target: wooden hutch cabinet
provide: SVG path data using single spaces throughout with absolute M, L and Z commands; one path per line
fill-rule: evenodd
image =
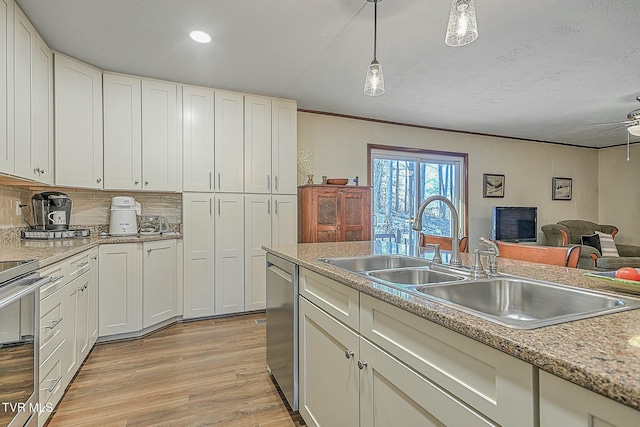
M 332 242 L 347 241 L 365 241 L 371 239 L 371 188 L 362 186 L 316 185 L 303 185 L 298 187 L 298 234 L 300 243 Z

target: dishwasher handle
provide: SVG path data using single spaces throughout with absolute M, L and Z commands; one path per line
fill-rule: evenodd
M 293 276 L 287 272 L 281 269 L 277 266 L 275 264 L 269 263 L 268 266 L 268 270 L 278 275 L 285 280 L 290 283 L 293 283 Z

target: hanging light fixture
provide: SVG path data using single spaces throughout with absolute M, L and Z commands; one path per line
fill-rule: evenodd
M 450 46 L 462 46 L 473 42 L 478 36 L 474 0 L 453 0 L 449 18 L 447 30 L 445 39 L 445 43 Z
M 377 3 L 383 0 L 366 0 L 373 3 L 374 3 L 374 42 L 373 59 L 368 68 L 364 86 L 364 94 L 370 96 L 377 96 L 381 95 L 385 92 L 382 66 L 379 63 L 376 58 L 377 36 Z
M 629 134 L 636 136 L 640 136 L 640 124 L 636 124 L 627 128 Z

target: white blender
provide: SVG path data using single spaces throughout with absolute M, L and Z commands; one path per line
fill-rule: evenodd
M 110 223 L 109 234 L 112 236 L 132 236 L 138 234 L 137 216 L 141 215 L 141 205 L 133 197 L 123 196 L 112 197 L 110 212 Z

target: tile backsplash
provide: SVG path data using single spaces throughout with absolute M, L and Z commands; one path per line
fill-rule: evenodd
M 111 198 L 117 196 L 132 196 L 142 205 L 142 215 L 159 215 L 167 217 L 170 224 L 182 224 L 182 195 L 178 193 L 134 193 L 51 188 L 51 191 L 60 191 L 68 195 L 73 201 L 70 226 L 109 225 L 109 219 Z M 0 185 L 0 228 L 9 228 L 26 227 L 27 225 L 23 220 L 23 216 L 30 213 L 32 195 L 38 192 L 16 187 Z M 16 202 L 29 206 L 22 209 L 23 215 L 16 215 Z M 34 223 L 30 214 L 27 219 L 30 223 Z

